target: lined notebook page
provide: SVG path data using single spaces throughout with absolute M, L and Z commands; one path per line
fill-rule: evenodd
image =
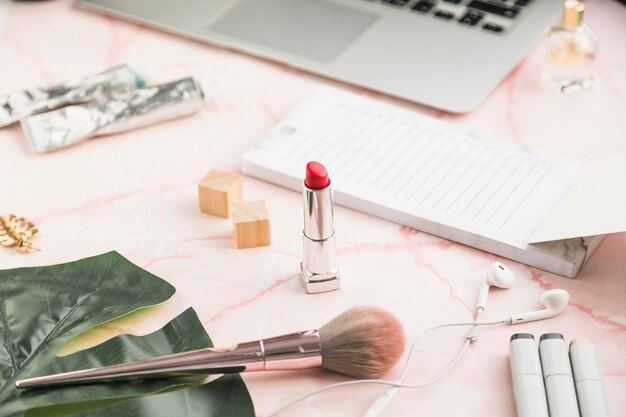
M 531 235 L 564 195 L 582 169 L 582 165 L 565 159 L 530 150 L 513 144 L 480 139 L 450 125 L 434 119 L 338 90 L 323 88 L 298 105 L 263 139 L 244 155 L 244 172 L 300 191 L 307 161 L 316 160 L 327 166 L 333 184 L 337 203 L 451 238 L 450 231 L 458 231 L 508 244 L 524 249 Z

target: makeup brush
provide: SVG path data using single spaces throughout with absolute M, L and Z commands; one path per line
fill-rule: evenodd
M 154 378 L 181 377 L 185 376 L 262 371 L 307 369 L 320 367 L 356 378 L 363 379 L 377 378 L 389 370 L 398 360 L 403 350 L 405 342 L 402 326 L 392 314 L 376 307 L 362 306 L 347 310 L 317 330 L 304 331 L 236 345 L 232 347 L 219 349 L 210 348 L 153 358 L 146 360 L 25 379 L 16 381 L 16 388 L 65 385 Z

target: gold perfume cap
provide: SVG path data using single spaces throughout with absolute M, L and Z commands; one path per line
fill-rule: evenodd
M 583 15 L 585 8 L 583 1 L 573 0 L 565 0 L 563 8 L 563 26 L 567 29 L 572 30 L 576 28 L 582 24 L 583 20 Z

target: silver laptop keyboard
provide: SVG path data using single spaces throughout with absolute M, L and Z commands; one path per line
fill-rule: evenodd
M 529 5 L 532 0 L 408 0 L 366 0 L 371 3 L 379 3 L 396 9 L 427 16 L 472 28 L 495 34 L 503 34 L 523 12 L 524 8 Z

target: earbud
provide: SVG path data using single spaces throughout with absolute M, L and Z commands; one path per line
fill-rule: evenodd
M 545 309 L 531 312 L 513 315 L 508 319 L 504 320 L 510 324 L 516 324 L 544 319 L 554 317 L 563 311 L 569 302 L 569 295 L 567 291 L 562 289 L 554 289 L 544 292 L 540 297 L 540 301 L 545 307 Z
M 499 262 L 495 262 L 491 264 L 489 274 L 485 280 L 480 290 L 476 309 L 478 313 L 482 313 L 485 310 L 488 293 L 491 286 L 495 286 L 500 288 L 507 289 L 511 287 L 514 281 L 514 274 L 505 266 Z

